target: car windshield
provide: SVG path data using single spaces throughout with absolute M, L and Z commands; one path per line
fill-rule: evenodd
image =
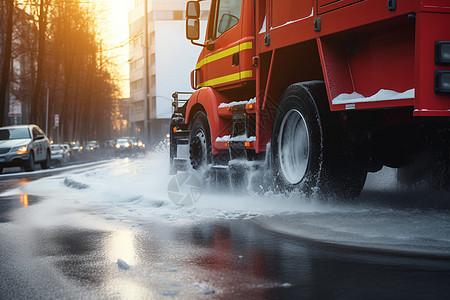
M 21 139 L 27 139 L 31 138 L 28 128 L 12 128 L 8 129 L 0 129 L 0 140 L 4 140 Z
M 129 140 L 127 139 L 119 139 L 118 138 L 117 143 L 129 143 Z
M 52 145 L 51 148 L 53 150 L 60 150 L 63 148 L 59 145 Z

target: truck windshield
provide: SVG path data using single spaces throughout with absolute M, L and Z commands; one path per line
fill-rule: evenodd
M 0 129 L 0 140 L 23 139 L 30 139 L 31 137 L 28 128 L 13 128 L 11 129 Z

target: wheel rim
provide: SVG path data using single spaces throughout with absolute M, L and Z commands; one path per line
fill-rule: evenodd
M 193 140 L 195 141 L 192 143 L 194 147 L 193 148 L 193 158 L 196 160 L 195 167 L 199 167 L 205 164 L 206 164 L 206 153 L 207 149 L 206 140 L 206 135 L 204 131 L 200 128 L 195 132 Z
M 306 174 L 309 160 L 309 132 L 303 115 L 297 109 L 290 109 L 285 115 L 282 120 L 278 137 L 278 154 L 280 167 L 284 177 L 290 184 L 294 185 L 300 183 Z

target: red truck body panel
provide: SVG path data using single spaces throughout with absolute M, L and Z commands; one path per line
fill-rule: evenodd
M 265 151 L 270 138 L 273 114 L 282 93 L 289 85 L 300 81 L 323 80 L 326 86 L 330 111 L 337 111 L 407 107 L 414 108 L 413 116 L 450 116 L 450 94 L 436 94 L 434 90 L 434 72 L 438 70 L 450 70 L 450 65 L 435 65 L 434 60 L 434 41 L 450 41 L 450 0 L 397 0 L 395 9 L 389 9 L 387 0 L 310 0 L 306 1 L 290 0 L 242 0 L 240 21 L 214 41 L 213 36 L 214 13 L 210 14 L 205 43 L 215 48 L 205 47 L 201 53 L 196 68 L 196 87 L 201 89 L 194 94 L 187 108 L 187 124 L 200 104 L 207 113 L 210 123 L 213 155 L 227 150 L 222 143 L 216 142 L 216 138 L 230 134 L 231 120 L 223 114 L 218 114 L 219 103 L 246 100 L 255 97 L 256 142 L 247 147 L 258 152 Z M 356 101 L 347 94 L 357 93 L 361 96 Z M 216 9 L 213 1 L 211 10 Z

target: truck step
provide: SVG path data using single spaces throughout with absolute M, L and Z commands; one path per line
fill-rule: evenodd
M 255 98 L 247 101 L 236 101 L 228 103 L 221 103 L 218 107 L 218 113 L 220 117 L 225 118 L 232 118 L 234 113 L 237 111 L 242 111 L 248 114 L 255 114 L 255 106 L 256 100 Z

